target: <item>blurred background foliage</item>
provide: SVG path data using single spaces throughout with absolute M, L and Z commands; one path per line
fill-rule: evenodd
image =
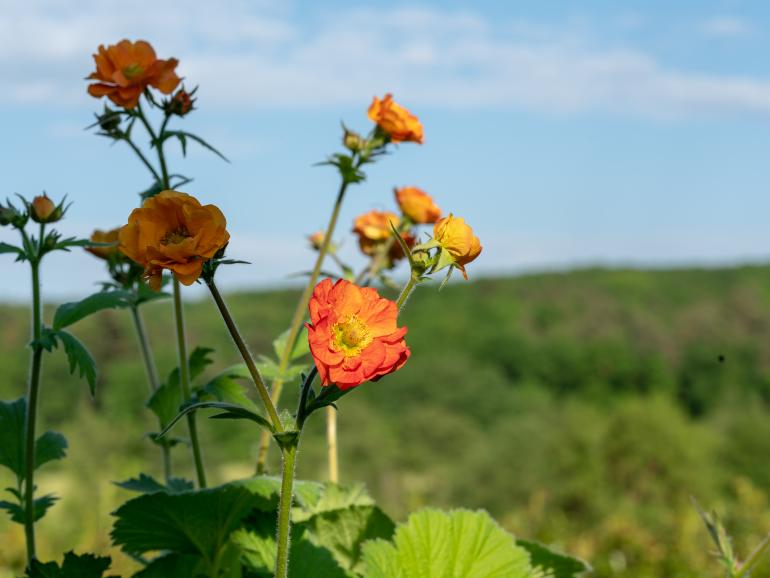
M 413 354 L 403 370 L 340 400 L 341 473 L 343 482 L 364 481 L 383 508 L 398 520 L 419 506 L 486 508 L 514 534 L 550 543 L 592 562 L 598 577 L 660 578 L 721 576 L 704 529 L 689 499 L 694 495 L 705 508 L 720 511 L 744 558 L 770 529 L 770 267 L 745 267 L 716 270 L 587 270 L 455 283 L 438 293 L 435 287 L 420 286 L 403 313 Z M 154 428 L 153 416 L 142 407 L 149 393 L 127 311 L 107 311 L 74 327 L 74 332 L 91 348 L 100 370 L 98 398 L 92 401 L 84 384 L 69 376 L 62 352 L 45 358 L 41 427 L 62 431 L 70 441 L 69 457 L 40 471 L 39 488 L 63 497 L 38 527 L 41 558 L 57 558 L 64 550 L 110 552 L 111 511 L 131 494 L 110 484 L 146 471 L 160 476 L 158 451 L 142 437 Z M 249 425 L 202 420 L 205 457 L 213 483 L 252 475 L 257 439 Z M 255 353 L 270 353 L 272 339 L 285 328 L 297 295 L 293 290 L 229 294 L 234 314 Z M 27 312 L 22 306 L 0 306 L 0 398 L 13 399 L 24 394 L 27 368 Z M 187 309 L 191 345 L 214 346 L 217 360 L 210 373 L 239 361 L 211 302 L 192 302 Z M 144 311 L 162 375 L 175 366 L 170 302 L 149 304 Z M 299 477 L 325 479 L 324 420 L 315 415 L 303 440 Z M 0 518 L 0 578 L 10 577 L 23 565 L 23 529 Z M 175 450 L 176 472 L 191 477 L 189 454 L 184 448 Z M 133 563 L 114 550 L 116 572 L 127 571 Z M 289 391 L 284 404 L 293 408 L 296 391 Z M 11 485 L 6 471 L 2 471 L 0 487 Z M 767 562 L 755 577 L 770 576 Z

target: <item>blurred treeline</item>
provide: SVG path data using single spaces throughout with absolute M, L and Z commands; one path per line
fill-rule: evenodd
M 439 293 L 434 286 L 420 286 L 403 314 L 413 355 L 403 370 L 376 383 L 366 384 L 339 403 L 342 481 L 364 481 L 382 506 L 398 520 L 421 505 L 485 507 L 513 533 L 557 545 L 592 562 L 599 577 L 618 576 L 640 578 L 722 576 L 689 496 L 724 515 L 739 551 L 746 555 L 770 528 L 770 266 L 714 270 L 589 270 L 452 284 Z M 85 385 L 68 376 L 62 352 L 46 358 L 42 400 L 43 427 L 63 431 L 70 441 L 69 458 L 42 471 L 38 485 L 63 497 L 38 529 L 42 556 L 55 557 L 65 549 L 109 551 L 110 511 L 131 494 L 110 484 L 145 471 L 159 475 L 158 453 L 142 436 L 153 429 L 152 416 L 142 407 L 148 392 L 128 313 L 110 310 L 73 328 L 90 348 L 100 367 L 100 388 L 93 402 Z M 293 290 L 229 295 L 234 314 L 255 353 L 270 353 L 272 339 L 286 327 L 297 295 Z M 255 431 L 241 423 L 203 420 L 205 458 L 214 482 L 252 474 L 256 443 Z M 27 314 L 22 306 L 0 307 L 0 399 L 23 395 L 27 364 Z M 187 306 L 190 344 L 215 347 L 217 361 L 210 372 L 239 361 L 213 306 L 203 299 Z M 176 364 L 169 302 L 157 302 L 145 310 L 162 375 Z M 301 452 L 300 477 L 324 479 L 325 455 L 323 413 L 312 418 Z M 0 520 L 0 570 L 22 563 L 22 529 Z M 176 449 L 176 473 L 191 475 L 188 451 Z M 294 406 L 295 392 L 290 391 L 284 406 Z M 118 553 L 117 570 L 130 564 Z M 0 488 L 11 481 L 1 472 Z

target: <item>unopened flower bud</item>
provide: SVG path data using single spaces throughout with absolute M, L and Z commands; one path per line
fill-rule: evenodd
M 10 225 L 21 229 L 26 223 L 27 219 L 27 215 L 19 212 L 16 208 L 9 204 L 6 206 L 0 205 L 0 226 L 6 226 Z
M 182 117 L 186 115 L 194 109 L 195 99 L 192 97 L 197 89 L 195 89 L 191 92 L 187 92 L 183 87 L 175 93 L 172 98 L 165 102 L 165 108 L 167 113 Z
M 357 133 L 346 128 L 343 138 L 343 143 L 346 148 L 352 152 L 356 152 L 360 151 L 364 149 L 366 145 L 366 141 Z
M 113 133 L 117 131 L 120 125 L 121 117 L 118 112 L 105 107 L 105 110 L 103 114 L 97 116 L 97 120 L 100 127 L 105 133 Z
M 320 250 L 323 244 L 325 237 L 324 231 L 318 231 L 306 237 L 308 240 L 311 246 L 314 250 Z
M 63 209 L 61 205 L 57 206 L 45 193 L 42 195 L 34 197 L 34 198 L 31 204 L 30 215 L 35 222 L 42 223 L 52 223 L 60 220 L 63 215 Z

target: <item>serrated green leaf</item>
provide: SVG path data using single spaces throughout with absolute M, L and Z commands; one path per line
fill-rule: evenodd
M 0 465 L 7 467 L 21 480 L 24 475 L 24 433 L 26 406 L 26 399 L 23 397 L 13 401 L 0 401 Z
M 54 316 L 53 329 L 57 331 L 75 323 L 80 320 L 96 312 L 106 309 L 122 308 L 130 306 L 133 296 L 130 292 L 121 290 L 115 290 L 111 291 L 104 291 L 93 294 L 79 301 L 62 304 L 57 309 Z
M 88 382 L 91 395 L 95 397 L 96 389 L 96 367 L 95 362 L 86 348 L 76 337 L 64 330 L 56 332 L 57 338 L 62 342 L 67 356 L 70 368 L 70 372 L 74 375 L 77 371 L 80 377 L 84 377 Z
M 374 506 L 375 502 L 368 493 L 364 484 L 340 485 L 332 483 L 328 483 L 318 486 L 312 494 L 303 495 L 298 502 L 299 507 L 293 512 L 293 520 L 300 522 L 305 521 L 315 515 L 358 506 Z
M 360 574 L 364 569 L 362 558 L 362 547 L 365 541 L 376 539 L 391 540 L 395 530 L 395 524 L 381 509 L 373 505 L 365 506 L 352 506 L 326 511 L 315 515 L 302 524 L 308 529 L 305 535 L 315 545 L 329 550 L 338 564 L 346 570 Z
M 288 361 L 292 361 L 306 355 L 310 352 L 308 340 L 307 329 L 303 327 L 298 334 L 292 351 Z M 290 330 L 287 329 L 273 341 L 273 347 L 278 360 L 283 357 L 285 348 L 286 348 Z
M 34 499 L 33 503 L 34 515 L 34 521 L 41 519 L 47 511 L 59 498 L 53 495 L 46 495 Z M 23 504 L 1 501 L 0 504 L 0 509 L 8 511 L 12 521 L 21 524 L 25 523 L 26 516 Z
M 557 553 L 546 546 L 537 542 L 518 539 L 516 542 L 518 546 L 524 548 L 530 554 L 530 562 L 533 567 L 542 571 L 546 578 L 576 578 L 587 572 L 591 571 L 591 567 L 583 561 L 564 554 Z
M 498 526 L 486 512 L 461 510 L 446 512 L 430 509 L 425 509 L 411 515 L 406 523 L 398 526 L 393 542 L 378 539 L 367 542 L 363 545 L 364 575 L 368 578 L 421 578 L 425 576 L 460 578 L 532 578 L 536 575 L 529 562 L 529 555 L 526 550 L 516 545 L 514 538 Z
M 127 490 L 142 493 L 153 493 L 167 490 L 166 486 L 154 479 L 153 477 L 143 473 L 140 473 L 138 478 L 131 478 L 122 482 L 114 482 L 115 485 Z
M 272 424 L 265 418 L 258 414 L 238 405 L 221 402 L 201 402 L 197 403 L 193 403 L 183 407 L 181 411 L 173 418 L 159 435 L 162 437 L 183 417 L 192 412 L 205 409 L 217 409 L 223 412 L 210 417 L 214 419 L 244 419 L 252 421 L 272 432 L 274 431 Z
M 201 556 L 172 553 L 160 556 L 151 561 L 145 568 L 133 575 L 133 578 L 196 578 L 200 576 L 205 576 L 205 564 Z
M 68 552 L 64 555 L 64 559 L 61 568 L 54 562 L 42 563 L 37 560 L 33 560 L 27 571 L 26 578 L 103 578 L 104 574 L 109 568 L 112 560 L 108 557 L 99 557 L 92 554 L 88 554 L 76 555 L 72 552 Z M 114 576 L 106 578 L 118 578 Z
M 26 399 L 23 397 L 10 402 L 0 401 L 0 465 L 7 467 L 14 473 L 19 481 L 23 480 L 25 476 L 25 427 Z M 35 463 L 36 469 L 50 461 L 63 458 L 66 454 L 67 442 L 63 435 L 53 432 L 45 432 L 36 440 Z
M 63 459 L 66 455 L 66 450 L 68 446 L 67 440 L 62 434 L 48 431 L 44 433 L 36 440 L 35 455 L 35 469 L 39 468 L 46 463 L 55 460 Z
M 251 381 L 251 375 L 245 364 L 238 364 L 226 369 L 214 377 L 204 385 L 196 390 L 197 397 L 202 401 L 215 400 L 235 404 L 255 412 L 259 412 L 259 407 L 245 394 L 243 385 L 239 380 L 247 379 Z

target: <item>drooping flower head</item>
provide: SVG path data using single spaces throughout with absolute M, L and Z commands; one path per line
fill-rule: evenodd
M 398 309 L 395 302 L 382 298 L 374 288 L 363 288 L 343 279 L 334 283 L 329 279 L 325 279 L 316 286 L 309 305 L 311 323 L 307 324 L 310 349 L 323 385 L 335 385 L 341 389 L 348 389 L 370 380 L 375 380 L 402 367 L 410 355 L 410 351 L 405 342 L 406 327 L 397 327 Z
M 414 142 L 422 144 L 424 139 L 422 125 L 417 117 L 393 100 L 391 94 L 386 94 L 382 100 L 375 96 L 368 111 L 368 117 L 379 126 L 382 131 L 389 135 L 392 142 Z
M 156 88 L 164 94 L 172 93 L 181 80 L 174 72 L 179 60 L 173 58 L 165 60 L 158 59 L 154 50 L 148 42 L 141 40 L 134 42 L 125 39 L 116 44 L 105 47 L 100 45 L 97 53 L 93 55 L 97 70 L 90 74 L 88 79 L 98 81 L 88 87 L 89 94 L 97 98 L 106 96 L 117 105 L 129 109 L 135 108 L 141 95 L 148 86 Z
M 97 257 L 105 260 L 109 260 L 123 254 L 118 249 L 120 227 L 106 231 L 98 229 L 93 232 L 90 238 L 91 241 L 97 243 L 109 243 L 109 246 L 86 247 L 86 250 Z
M 190 285 L 200 277 L 204 262 L 216 255 L 229 241 L 225 217 L 215 205 L 202 205 L 193 197 L 185 193 L 167 190 L 145 201 L 142 207 L 132 211 L 128 223 L 119 230 L 119 249 L 130 258 L 145 267 L 145 276 L 153 289 L 160 289 L 163 269 L 169 269 L 182 284 Z
M 422 190 L 417 187 L 410 186 L 399 188 L 394 191 L 397 202 L 403 214 L 416 224 L 420 224 L 435 223 L 441 216 L 441 211 L 430 196 Z
M 440 245 L 442 252 L 450 256 L 453 265 L 460 269 L 465 279 L 469 279 L 464 266 L 478 257 L 482 250 L 479 239 L 473 233 L 473 229 L 465 223 L 464 218 L 457 218 L 450 214 L 449 216 L 439 220 L 434 226 L 434 240 Z
M 390 239 L 392 235 L 391 223 L 397 230 L 401 222 L 399 215 L 389 211 L 372 210 L 357 217 L 354 222 L 353 232 L 358 236 L 359 246 L 363 253 L 370 256 L 375 255 L 378 249 Z M 391 261 L 404 257 L 403 251 L 399 243 L 393 243 L 389 255 Z M 403 232 L 402 237 L 408 246 L 413 246 L 417 239 L 408 232 Z

